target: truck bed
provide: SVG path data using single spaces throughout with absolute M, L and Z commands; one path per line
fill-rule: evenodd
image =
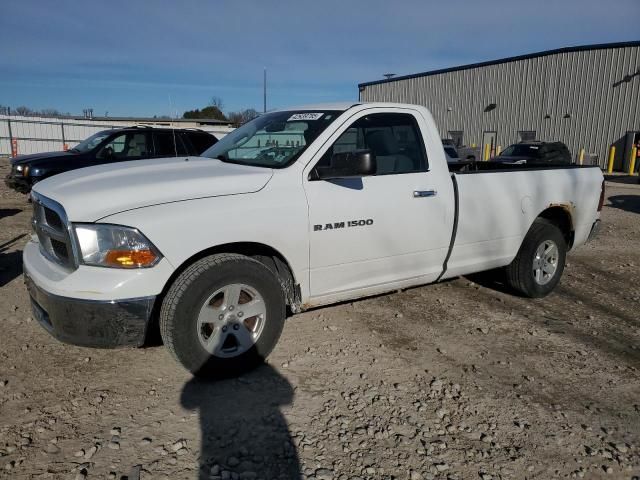
M 443 278 L 499 267 L 510 263 L 517 253 L 522 241 L 535 218 L 549 208 L 559 208 L 564 210 L 572 217 L 574 234 L 573 245 L 580 245 L 586 241 L 592 226 L 602 185 L 602 177 L 599 167 L 574 165 L 526 164 L 511 165 L 498 162 L 467 162 L 466 168 L 452 172 L 456 204 L 452 251 L 447 262 L 447 270 Z M 491 175 L 474 175 L 488 172 Z
M 537 162 L 531 162 L 519 164 L 491 161 L 461 161 L 457 162 L 452 162 L 448 163 L 449 172 L 454 172 L 459 174 L 468 173 L 508 171 L 537 170 L 560 169 L 571 169 L 594 168 L 599 168 L 598 166 L 590 165 L 581 165 L 561 163 Z

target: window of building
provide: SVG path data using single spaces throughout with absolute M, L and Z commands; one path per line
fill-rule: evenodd
M 522 141 L 532 141 L 536 139 L 536 131 L 519 131 L 518 134 L 521 142 Z

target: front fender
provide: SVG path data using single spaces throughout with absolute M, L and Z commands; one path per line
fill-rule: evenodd
M 151 206 L 123 212 L 103 218 L 99 222 L 125 225 L 137 228 L 153 243 L 170 263 L 178 268 L 202 252 L 218 250 L 220 246 L 238 244 L 260 244 L 280 253 L 288 264 L 294 277 L 304 293 L 308 287 L 308 226 L 306 201 L 303 197 L 295 202 L 295 196 L 272 195 L 256 193 L 190 200 Z

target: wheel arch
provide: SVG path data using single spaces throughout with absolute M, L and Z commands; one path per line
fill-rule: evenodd
M 573 221 L 573 209 L 571 205 L 567 204 L 552 204 L 540 213 L 535 219 L 544 219 L 558 228 L 562 233 L 566 241 L 568 249 L 571 249 L 574 239 L 575 229 Z
M 286 304 L 293 313 L 300 312 L 301 298 L 300 288 L 290 264 L 283 254 L 271 246 L 257 242 L 233 242 L 210 247 L 194 254 L 179 265 L 166 282 L 162 291 L 156 298 L 146 336 L 146 343 L 156 344 L 159 340 L 159 328 L 158 321 L 160 309 L 167 292 L 178 276 L 187 268 L 195 262 L 210 255 L 222 253 L 233 253 L 247 256 L 261 262 L 274 273 L 281 283 L 285 297 Z

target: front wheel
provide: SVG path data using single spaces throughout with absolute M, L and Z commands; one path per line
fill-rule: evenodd
M 565 239 L 558 227 L 543 219 L 536 219 L 527 234 L 514 261 L 506 269 L 507 283 L 513 288 L 526 296 L 533 298 L 546 296 L 554 289 L 560 280 L 564 269 L 567 247 Z
M 281 334 L 286 314 L 284 295 L 278 279 L 265 265 L 249 257 L 235 254 L 217 254 L 200 259 L 187 268 L 175 281 L 165 296 L 160 312 L 160 328 L 163 342 L 178 361 L 196 376 L 216 378 L 238 375 L 260 364 L 273 349 Z

